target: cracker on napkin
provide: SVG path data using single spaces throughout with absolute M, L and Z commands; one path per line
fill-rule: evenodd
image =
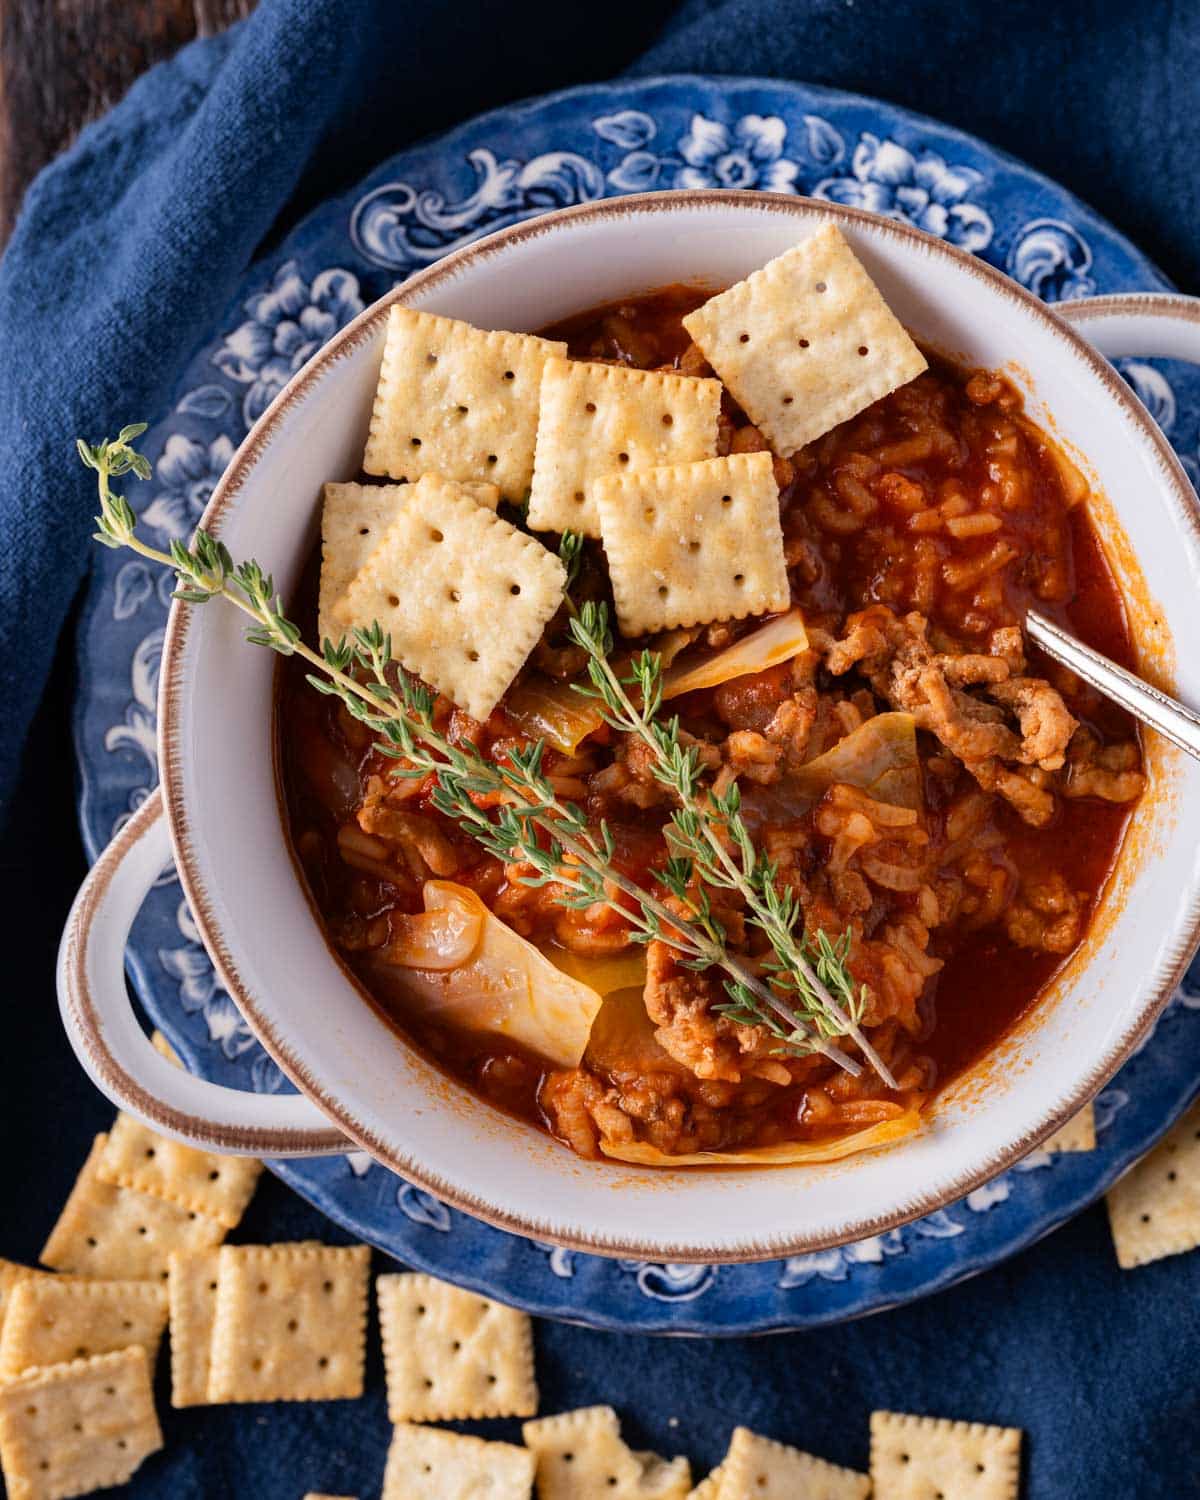
M 341 1248 L 295 1244 L 264 1246 L 224 1246 L 219 1254 L 208 1397 L 213 1402 L 345 1399 L 362 1395 L 364 1370 L 369 1250 L 364 1246 Z
M 0 1339 L 0 1377 L 11 1379 L 34 1368 L 68 1362 L 137 1345 L 145 1349 L 152 1366 L 167 1318 L 166 1291 L 159 1282 L 142 1280 L 99 1280 L 46 1277 L 26 1279 L 15 1286 Z
M 144 1348 L 135 1347 L 45 1368 L 0 1386 L 0 1457 L 10 1500 L 62 1500 L 126 1482 L 146 1457 L 163 1446 L 153 1402 L 149 1361 Z
M 1164 1257 L 1189 1251 L 1200 1245 L 1200 1103 L 1195 1104 L 1155 1147 L 1109 1190 L 1106 1199 L 1117 1260 L 1122 1269 L 1130 1269 Z
M 1095 1149 L 1096 1141 L 1094 1106 L 1089 1102 L 1042 1143 L 1042 1149 L 1051 1152 L 1066 1152 L 1089 1151 Z
M 402 1422 L 395 1426 L 388 1454 L 381 1500 L 529 1500 L 535 1467 L 535 1456 L 530 1450 L 510 1444 Z
M 799 1449 L 758 1435 L 744 1427 L 736 1427 L 726 1456 L 722 1463 L 720 1488 L 713 1493 L 721 1500 L 865 1500 L 872 1487 L 868 1476 L 827 1462 Z
M 108 1137 L 99 1134 L 40 1257 L 44 1264 L 58 1270 L 114 1279 L 166 1279 L 168 1257 L 172 1251 L 206 1249 L 220 1243 L 227 1231 L 218 1221 L 145 1193 L 100 1181 L 97 1170 Z
M 219 1261 L 219 1248 L 187 1254 L 174 1253 L 170 1256 L 167 1287 L 170 1330 L 172 1405 L 177 1408 L 207 1404 L 211 1361 L 212 1332 L 215 1316 Z
M 609 1406 L 592 1406 L 524 1423 L 524 1442 L 537 1456 L 536 1480 L 538 1500 L 686 1500 L 691 1484 L 690 1467 L 686 1458 L 666 1460 L 653 1453 L 634 1453 L 621 1438 L 618 1414 Z
M 433 1421 L 505 1416 L 531 1416 L 537 1411 L 538 1393 L 535 1379 L 531 1322 L 527 1314 L 419 1272 L 379 1276 L 377 1292 L 388 1396 L 388 1411 L 391 1421 Z
M 927 1500 L 940 1491 L 949 1500 L 1018 1500 L 1021 1430 L 876 1410 L 871 1417 L 871 1479 L 875 1500 Z
M 238 1224 L 253 1193 L 263 1164 L 254 1158 L 225 1156 L 197 1149 L 159 1135 L 136 1118 L 119 1111 L 96 1165 L 98 1180 L 147 1193 L 213 1219 L 229 1229 Z

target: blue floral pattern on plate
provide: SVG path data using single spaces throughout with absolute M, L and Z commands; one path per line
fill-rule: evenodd
M 1067 192 L 970 137 L 882 103 L 815 88 L 764 81 L 675 78 L 577 89 L 488 115 L 391 159 L 349 196 L 322 206 L 246 278 L 229 319 L 196 354 L 144 440 L 154 478 L 129 496 L 163 542 L 190 531 L 239 440 L 287 379 L 329 336 L 396 281 L 479 236 L 557 207 L 656 188 L 749 187 L 858 205 L 906 222 L 983 256 L 1049 302 L 1100 292 L 1165 289 L 1168 284 L 1143 256 Z M 348 1228 L 407 1262 L 544 1314 L 626 1331 L 729 1334 L 823 1325 L 894 1305 L 952 1284 L 1022 1248 L 1087 1205 L 1167 1128 L 1196 1092 L 1200 1058 L 1200 969 L 1197 965 L 1148 1041 L 1099 1097 L 1097 1150 L 1052 1156 L 1041 1151 L 960 1202 L 902 1228 L 836 1249 L 754 1265 L 715 1267 L 610 1260 L 536 1243 L 485 1226 L 396 1177 L 362 1154 L 272 1164 L 277 1173 Z M 96 554 L 80 635 L 81 687 L 76 720 L 83 825 L 90 852 L 96 854 L 157 781 L 154 701 L 170 581 L 114 553 Z M 167 870 L 136 925 L 129 964 L 147 1009 L 196 1071 L 232 1086 L 268 1091 L 290 1088 L 220 988 L 172 872 Z M 1190 366 L 1124 360 L 1121 369 L 1197 477 L 1200 375 Z

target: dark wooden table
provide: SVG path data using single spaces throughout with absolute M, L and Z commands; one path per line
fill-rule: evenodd
M 197 36 L 213 34 L 249 14 L 256 0 L 0 0 L 0 245 L 8 237 L 25 189 L 39 169 L 70 143 L 81 127 L 113 105 L 143 71 Z

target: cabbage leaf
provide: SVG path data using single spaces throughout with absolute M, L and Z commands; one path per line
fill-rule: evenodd
M 680 664 L 665 674 L 663 688 L 664 700 L 704 688 L 713 688 L 736 678 L 761 672 L 789 660 L 807 647 L 808 641 L 801 612 L 795 608 L 738 639 L 731 645 L 705 660 L 693 665 Z
M 582 1058 L 602 997 L 596 990 L 558 969 L 535 946 L 495 916 L 472 890 L 450 881 L 430 880 L 423 887 L 426 916 L 439 912 L 456 935 L 472 920 L 480 923 L 480 938 L 467 959 L 455 968 L 438 970 L 418 966 L 429 934 L 414 949 L 415 964 L 406 963 L 402 942 L 390 944 L 388 959 L 402 969 L 404 1001 L 414 1015 L 467 1030 L 498 1034 L 523 1045 L 561 1067 L 576 1067 Z
M 920 1125 L 920 1114 L 913 1109 L 898 1116 L 849 1135 L 818 1142 L 787 1142 L 739 1151 L 719 1152 L 701 1152 L 672 1155 L 644 1142 L 618 1143 L 601 1140 L 600 1149 L 608 1158 L 630 1164 L 660 1167 L 749 1166 L 816 1164 L 836 1161 L 877 1147 L 889 1145 L 916 1132 Z

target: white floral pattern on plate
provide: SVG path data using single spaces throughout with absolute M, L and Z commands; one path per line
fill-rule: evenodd
M 1128 245 L 1066 193 L 958 133 L 881 104 L 794 85 L 680 78 L 580 90 L 472 122 L 446 139 L 388 162 L 347 201 L 326 205 L 248 278 L 240 293 L 240 311 L 192 360 L 171 405 L 145 438 L 155 478 L 129 496 L 162 540 L 187 535 L 246 429 L 315 349 L 398 278 L 489 232 L 556 207 L 654 188 L 749 187 L 813 195 L 882 212 L 982 255 L 1046 299 L 1164 285 Z M 996 1261 L 1079 1209 L 1164 1129 L 1195 1087 L 1186 1044 L 1200 1034 L 1200 975 L 1187 983 L 1117 1087 L 1106 1090 L 1096 1153 L 1034 1156 L 958 1205 L 855 1245 L 755 1266 L 687 1266 L 604 1259 L 516 1239 L 477 1222 L 385 1172 L 364 1153 L 276 1165 L 281 1175 L 351 1229 L 417 1266 L 545 1313 L 627 1330 L 741 1332 L 824 1324 L 931 1291 Z M 83 689 L 77 717 L 85 831 L 95 852 L 156 781 L 155 711 L 159 654 L 171 580 L 107 552 L 96 559 L 83 630 Z M 131 969 L 148 1008 L 198 1071 L 227 1083 L 267 1091 L 288 1087 L 218 983 L 171 872 L 149 902 L 130 949 Z M 1121 368 L 1195 471 L 1200 382 L 1129 360 Z
M 221 433 L 208 444 L 194 441 L 180 432 L 169 436 L 155 467 L 155 480 L 158 491 L 142 513 L 143 521 L 158 532 L 162 542 L 169 543 L 174 538 L 182 539 L 194 529 L 217 483 L 233 456 L 235 445 L 229 434 Z M 198 402 L 184 401 L 179 409 L 186 412 L 205 412 Z M 227 405 L 219 409 L 218 416 L 228 409 Z
M 266 290 L 251 296 L 243 305 L 248 317 L 226 336 L 212 359 L 217 368 L 232 381 L 247 387 L 241 407 L 246 427 L 253 424 L 296 371 L 339 329 L 364 309 L 356 276 L 337 267 L 323 270 L 308 282 L 301 276 L 293 260 L 279 266 Z M 195 411 L 199 393 L 193 392 L 183 400 Z
M 992 218 L 980 205 L 966 200 L 986 181 L 983 172 L 965 165 L 950 166 L 940 154 L 928 149 L 913 152 L 893 141 L 864 132 L 853 152 L 848 173 L 823 179 L 814 189 L 814 197 L 865 209 L 906 222 L 969 251 L 980 252 L 990 244 L 994 233 Z

